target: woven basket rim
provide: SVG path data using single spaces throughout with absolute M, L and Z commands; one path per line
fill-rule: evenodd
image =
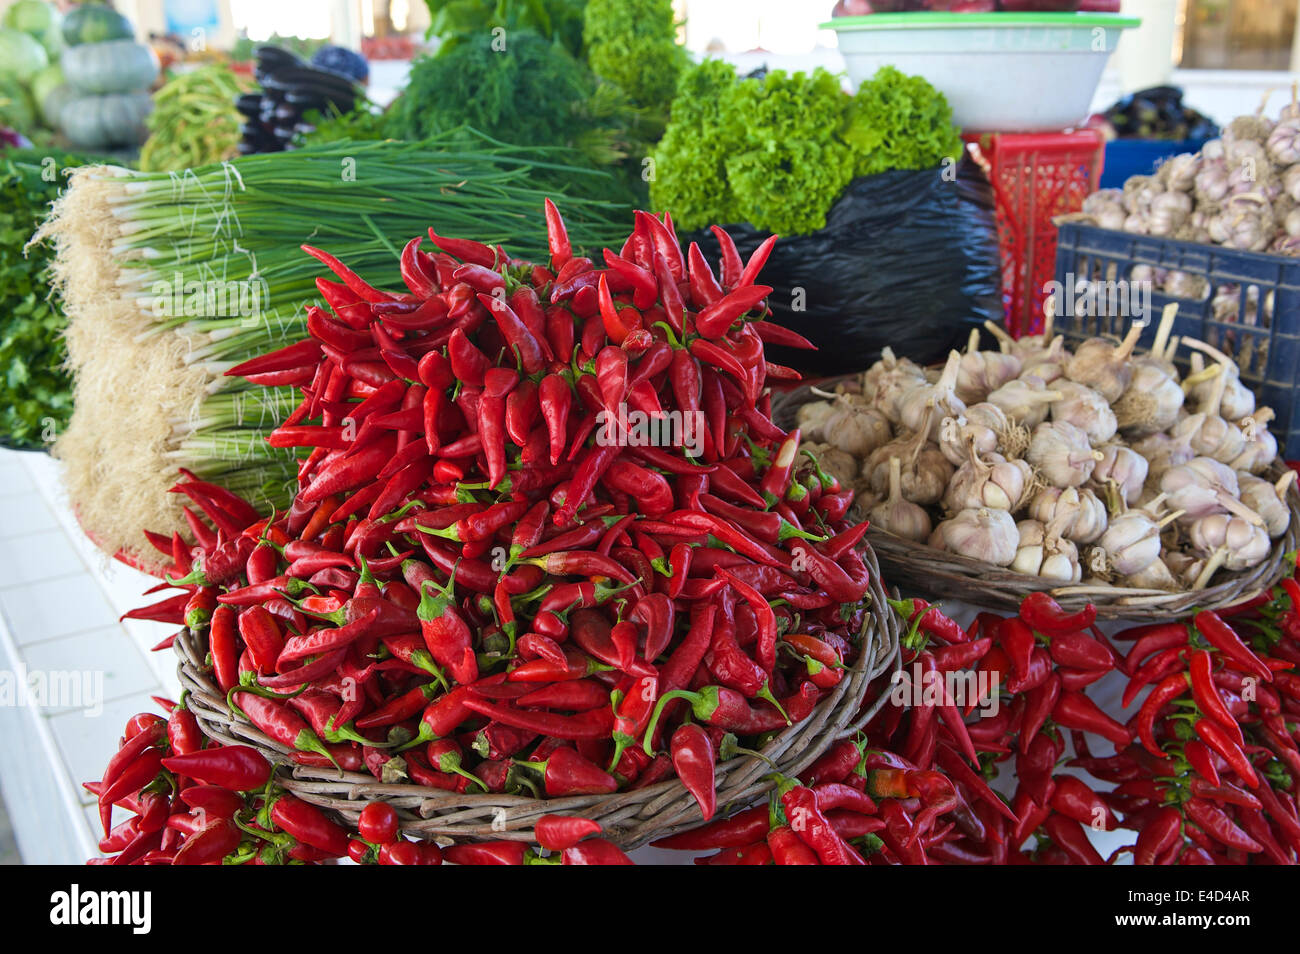
M 1236 605 L 1275 586 L 1288 572 L 1287 554 L 1300 548 L 1300 493 L 1294 483 L 1286 492 L 1291 519 L 1285 534 L 1273 542 L 1268 557 L 1255 567 L 1239 573 L 1224 575 L 1221 582 L 1200 590 L 1173 592 L 1134 589 L 1100 584 L 1064 584 L 1024 574 L 901 538 L 872 527 L 866 534 L 893 586 L 901 585 L 924 596 L 959 600 L 992 609 L 1015 609 L 1027 593 L 1045 590 L 1065 608 L 1073 611 L 1094 604 L 1099 620 L 1157 621 L 1188 614 L 1193 608 L 1216 610 Z M 812 386 L 828 389 L 860 375 L 842 375 L 773 396 L 773 418 L 782 426 L 790 424 L 800 405 L 819 399 L 809 391 Z M 1285 473 L 1285 464 L 1278 460 L 1266 473 L 1275 479 Z
M 288 750 L 227 709 L 224 697 L 205 669 L 206 635 L 186 629 L 175 638 L 179 680 L 204 735 L 223 744 L 249 745 L 261 751 L 276 768 L 277 785 L 353 824 L 368 801 L 385 800 L 398 809 L 402 830 L 410 836 L 457 841 L 499 839 L 534 841 L 533 824 L 542 814 L 578 813 L 602 824 L 604 836 L 628 850 L 699 824 L 704 820 L 693 797 L 676 777 L 643 788 L 604 795 L 585 795 L 543 799 L 497 793 L 463 794 L 407 783 L 381 783 L 370 775 L 302 766 L 290 761 Z M 871 575 L 866 629 L 858 660 L 827 698 L 820 701 L 809 718 L 782 731 L 761 751 L 776 767 L 752 756 L 739 756 L 717 765 L 719 816 L 734 806 L 748 805 L 774 785 L 767 778 L 774 770 L 791 777 L 800 773 L 836 740 L 859 730 L 889 698 L 883 690 L 869 706 L 865 701 L 870 686 L 879 675 L 898 665 L 900 629 L 898 617 L 888 606 L 879 563 L 871 547 L 864 543 L 860 549 Z

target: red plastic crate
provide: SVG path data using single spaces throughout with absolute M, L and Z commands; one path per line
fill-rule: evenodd
M 1104 161 L 1104 139 L 1097 131 L 1087 129 L 1069 132 L 1022 134 L 998 133 L 967 136 L 976 160 L 985 168 L 994 189 L 999 237 L 1003 262 L 1003 294 L 1006 329 L 1015 337 L 1041 331 L 1045 286 L 1054 279 L 1057 231 L 1052 221 L 1056 216 L 1079 211 L 1085 198 L 1097 189 Z

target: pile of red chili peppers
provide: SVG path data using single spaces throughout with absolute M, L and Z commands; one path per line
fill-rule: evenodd
M 1070 763 L 1116 786 L 1103 796 L 1108 807 L 1123 816 L 1123 826 L 1140 832 L 1132 852 L 1138 864 L 1296 864 L 1300 854 L 1300 812 L 1296 811 L 1300 764 L 1300 679 L 1293 670 L 1300 664 L 1300 584 L 1287 578 L 1275 591 L 1225 612 L 1200 611 L 1185 621 L 1134 628 L 1116 638 L 1133 643 L 1121 667 L 1129 678 L 1122 702 L 1134 707 L 1141 692 L 1148 691 L 1130 722 L 1138 742 L 1107 758 L 1079 757 Z
M 573 254 L 557 211 L 547 203 L 551 259 L 546 267 L 512 260 L 502 249 L 431 233 L 432 255 L 413 238 L 400 257 L 408 293 L 378 291 L 326 253 L 309 248 L 341 281 L 317 279 L 327 309 L 310 310 L 309 338 L 231 370 L 259 384 L 298 386 L 303 400 L 270 441 L 305 450 L 292 509 L 266 517 L 228 491 L 185 474 L 178 486 L 194 541 L 149 535 L 171 562 L 164 584 L 184 591 L 133 615 L 207 630 L 210 674 L 231 705 L 306 766 L 356 771 L 461 793 L 500 792 L 546 797 L 637 789 L 676 775 L 696 798 L 706 826 L 662 841 L 663 847 L 718 851 L 700 864 L 1102 864 L 1130 851 L 1139 864 L 1296 863 L 1300 840 L 1297 816 L 1300 588 L 1292 581 L 1238 609 L 1119 634 L 1133 649 L 1124 657 L 1097 627 L 1093 609 L 1068 614 L 1044 594 L 1029 595 L 1013 618 L 981 612 L 966 630 L 919 598 L 894 603 L 907 625 L 901 664 L 937 692 L 883 707 L 857 738 L 839 740 L 798 780 L 775 776 L 770 802 L 715 820 L 717 762 L 759 749 L 770 735 L 806 718 L 855 661 L 869 575 L 857 549 L 866 528 L 844 523 L 851 496 L 771 420 L 766 381 L 795 375 L 764 360 L 763 343 L 807 344 L 761 317 L 769 288 L 756 284 L 770 241 L 744 263 L 723 231 L 720 278 L 693 244 L 683 256 L 669 220 L 640 213 L 626 246 L 597 263 Z M 215 776 L 199 762 L 238 763 L 242 751 L 203 743 L 181 704 L 167 720 L 140 716 L 96 791 L 107 823 L 114 804 L 136 813 L 105 837 L 116 862 L 306 862 L 347 855 L 362 863 L 563 864 L 629 863 L 590 820 L 549 816 L 536 827 L 538 846 L 506 840 L 443 847 L 406 841 L 398 812 L 379 802 L 367 808 L 355 833 L 275 785 L 271 776 Z M 605 440 L 601 422 L 632 410 L 652 420 L 700 414 L 699 447 Z M 1129 677 L 1127 725 L 1102 711 L 1088 691 L 1113 672 Z M 1088 829 L 1137 831 L 1137 843 L 1102 858 Z M 998 792 L 1000 766 L 1014 767 L 1014 790 Z M 868 698 L 895 688 L 882 676 Z M 1116 754 L 1093 754 L 1100 739 Z
M 206 629 L 212 677 L 232 706 L 306 766 L 341 768 L 463 793 L 492 791 L 549 797 L 640 788 L 677 775 L 695 796 L 706 819 L 714 812 L 714 770 L 728 736 L 761 747 L 767 736 L 807 718 L 856 660 L 869 576 L 858 547 L 866 528 L 844 521 L 852 497 L 771 420 L 767 379 L 798 376 L 764 360 L 764 341 L 807 347 L 805 340 L 762 318 L 769 287 L 755 284 L 772 242 L 743 262 L 723 230 L 720 277 L 694 245 L 683 255 L 669 219 L 638 212 L 634 232 L 618 254 L 605 249 L 602 266 L 573 252 L 558 212 L 548 202 L 549 266 L 514 261 L 502 248 L 431 234 L 436 254 L 409 242 L 400 257 L 407 293 L 376 290 L 332 256 L 308 247 L 341 281 L 316 280 L 325 308 L 309 309 L 309 338 L 230 370 L 258 384 L 297 386 L 303 400 L 269 441 L 303 450 L 297 496 L 289 512 L 264 517 L 236 495 L 186 474 L 177 486 L 194 539 L 148 537 L 170 561 L 165 582 L 185 592 L 130 615 Z M 699 420 L 698 443 L 612 440 L 603 425 L 631 411 L 650 421 Z
M 922 599 L 893 602 L 908 624 L 902 663 L 927 688 L 920 703 L 886 705 L 858 738 L 837 741 L 798 781 L 780 778 L 767 803 L 656 843 L 659 847 L 712 853 L 696 864 L 1107 864 L 1128 853 L 1139 864 L 1296 864 L 1300 846 L 1297 799 L 1300 680 L 1290 671 L 1300 660 L 1300 585 L 1288 579 L 1275 591 L 1223 614 L 1199 613 L 1185 623 L 1140 627 L 1118 635 L 1134 648 L 1123 658 L 1095 624 L 1095 609 L 1069 614 L 1043 593 L 1027 597 L 1014 618 L 980 613 L 966 630 Z M 1125 708 L 1149 692 L 1127 725 L 1112 719 L 1085 692 L 1113 671 L 1129 677 Z M 1137 840 L 1103 858 L 1089 837 L 1089 831 L 1134 830 Z M 1014 790 L 1006 796 L 995 789 L 1003 762 L 1014 766 Z M 1095 738 L 1110 743 L 1116 755 L 1094 755 L 1089 748 Z M 948 687 L 976 688 L 954 699 Z M 935 673 L 974 678 L 933 679 Z M 975 708 L 989 711 L 972 721 Z
M 169 716 L 141 712 L 128 720 L 118 749 L 100 781 L 84 784 L 97 797 L 105 833 L 98 846 L 105 856 L 91 860 L 91 864 L 132 865 L 275 864 L 318 864 L 347 856 L 359 864 L 404 865 L 436 865 L 446 861 L 464 865 L 515 864 L 633 864 L 618 847 L 599 836 L 600 825 L 580 817 L 545 815 L 535 825 L 537 848 L 514 840 L 446 846 L 402 837 L 398 812 L 385 802 L 372 802 L 361 812 L 355 831 L 349 831 L 320 809 L 273 784 L 271 764 L 252 746 L 209 744 L 191 712 L 169 700 L 157 699 Z M 110 829 L 108 820 L 115 804 L 131 815 Z

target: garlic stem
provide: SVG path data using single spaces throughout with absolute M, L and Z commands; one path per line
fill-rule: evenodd
M 1185 394 L 1190 394 L 1193 389 L 1197 386 L 1213 379 L 1223 373 L 1223 365 L 1216 364 L 1202 370 L 1196 371 L 1183 380 L 1182 385 Z
M 1048 296 L 1044 302 L 1044 327 L 1041 339 L 1045 342 L 1050 342 L 1053 336 L 1053 332 L 1056 315 L 1056 300 L 1054 296 Z
M 1228 556 L 1228 549 L 1225 545 L 1217 548 L 1205 564 L 1192 586 L 1192 590 L 1201 590 L 1205 588 L 1215 573 L 1222 567 Z
M 1177 510 L 1169 513 L 1156 522 L 1156 526 L 1158 530 L 1163 530 L 1163 528 L 1186 513 L 1186 510 Z
M 1288 489 L 1298 476 L 1296 471 L 1288 469 L 1284 475 L 1278 480 L 1274 486 L 1279 499 L 1284 500 Z
M 966 351 L 967 354 L 975 354 L 979 352 L 980 333 L 979 329 L 973 327 L 968 337 L 968 343 Z
M 1172 363 L 1177 350 L 1181 343 L 1181 336 L 1174 336 L 1170 341 L 1169 345 L 1162 356 L 1163 360 L 1166 364 Z
M 1199 339 L 1185 337 L 1182 342 L 1188 347 L 1210 356 L 1223 365 L 1236 369 L 1236 362 L 1220 350 Z
M 1264 522 L 1261 516 L 1225 490 L 1219 490 L 1215 495 L 1218 502 L 1231 513 L 1256 526 L 1263 526 Z
M 1000 349 L 1003 353 L 1010 353 L 1011 349 L 1014 344 L 1014 339 L 1003 329 L 990 320 L 985 320 L 983 324 L 984 328 L 998 341 Z
M 1164 307 L 1155 338 L 1151 348 L 1151 354 L 1159 359 L 1163 356 L 1167 340 L 1179 307 L 1176 302 L 1172 302 Z
M 1111 364 L 1119 364 L 1128 359 L 1136 347 L 1144 326 L 1138 323 L 1134 323 L 1111 357 Z

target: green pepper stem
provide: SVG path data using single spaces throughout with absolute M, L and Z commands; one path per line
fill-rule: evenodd
M 769 702 L 775 707 L 784 719 L 787 725 L 791 725 L 792 721 L 787 713 L 781 704 L 771 692 L 770 685 L 766 680 L 760 690 L 755 697 Z
M 643 752 L 652 757 L 654 753 L 651 743 L 656 731 L 658 722 L 666 705 L 671 701 L 677 699 L 690 699 L 694 703 L 703 700 L 701 694 L 684 689 L 677 689 L 664 694 L 659 699 L 648 723 L 644 736 Z

